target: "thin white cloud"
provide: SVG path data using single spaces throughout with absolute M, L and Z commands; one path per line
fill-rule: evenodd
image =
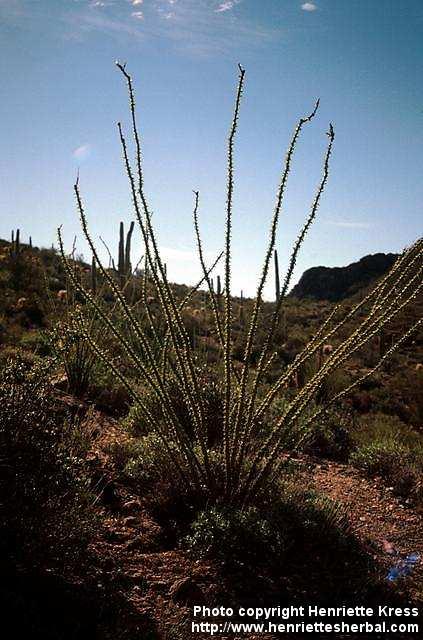
M 81 35 L 93 32 L 101 32 L 120 39 L 130 37 L 136 40 L 144 40 L 144 35 L 140 29 L 134 26 L 135 22 L 128 15 L 127 19 L 118 19 L 107 16 L 102 13 L 89 11 L 91 12 L 72 15 L 68 14 L 66 19 L 72 30 L 67 35 L 68 38 L 72 38 L 79 39 Z
M 316 10 L 317 9 L 317 5 L 312 2 L 306 2 L 301 5 L 301 9 L 307 12 L 312 12 Z
M 233 7 L 241 2 L 241 0 L 228 0 L 226 1 L 221 3 L 215 10 L 216 13 L 219 13 L 228 11 L 232 9 Z
M 88 144 L 84 144 L 80 146 L 73 150 L 72 155 L 72 156 L 75 160 L 82 161 L 88 158 L 91 152 L 91 146 Z
M 135 6 L 143 4 L 143 0 L 130 0 L 132 1 L 132 5 Z
M 114 5 L 116 1 L 112 0 L 92 0 L 90 4 L 89 5 L 90 8 L 101 8 L 110 7 Z
M 86 39 L 96 32 L 115 39 L 121 46 L 130 40 L 144 46 L 154 45 L 160 40 L 168 41 L 177 50 L 194 57 L 208 57 L 247 47 L 251 50 L 281 36 L 281 28 L 264 25 L 243 15 L 234 15 L 235 5 L 240 5 L 243 0 L 200 0 L 155 0 L 151 3 L 143 1 L 134 6 L 134 0 L 99 0 L 107 5 L 104 9 L 90 7 L 91 0 L 79 0 L 69 4 L 69 8 L 60 16 L 60 24 L 64 38 L 79 41 Z M 216 12 L 226 1 L 231 3 L 232 11 Z M 223 19 L 224 15 L 232 19 Z

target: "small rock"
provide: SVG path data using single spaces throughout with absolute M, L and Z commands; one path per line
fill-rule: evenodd
M 140 508 L 140 503 L 138 500 L 134 499 L 128 501 L 123 504 L 122 509 L 124 511 L 127 513 L 131 513 L 135 510 L 139 510 Z
M 200 602 L 204 602 L 204 594 L 200 588 L 189 576 L 175 581 L 169 590 L 169 596 L 176 602 L 181 602 L 193 605 Z
M 128 533 L 121 531 L 111 530 L 113 529 L 109 530 L 105 533 L 105 535 L 106 539 L 110 542 L 115 543 L 121 543 L 125 542 L 128 538 Z
M 134 572 L 136 573 L 126 575 L 126 578 L 133 583 L 137 584 L 142 587 L 145 583 L 146 579 L 144 574 L 140 572 Z

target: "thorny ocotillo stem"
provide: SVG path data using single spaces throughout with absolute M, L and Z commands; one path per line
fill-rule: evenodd
M 234 142 L 238 124 L 239 112 L 245 75 L 245 71 L 239 63 L 239 77 L 233 117 L 228 140 L 227 161 L 227 191 L 225 237 L 225 301 L 224 324 L 224 406 L 223 429 L 223 447 L 225 463 L 225 492 L 230 491 L 231 474 L 230 467 L 230 424 L 232 391 L 231 386 L 231 313 L 231 247 L 232 215 L 234 180 Z
M 258 326 L 258 320 L 262 302 L 262 296 L 268 273 L 271 259 L 276 241 L 277 228 L 284 197 L 286 186 L 290 172 L 292 159 L 298 139 L 304 125 L 313 119 L 319 107 L 320 101 L 317 100 L 313 110 L 309 115 L 301 118 L 298 122 L 291 139 L 286 155 L 279 187 L 277 192 L 275 205 L 269 233 L 269 241 L 262 268 L 261 276 L 257 287 L 256 298 L 250 323 L 243 359 L 243 366 L 241 376 L 240 391 L 233 433 L 233 440 L 231 444 L 231 452 L 233 459 L 236 454 L 237 446 L 244 410 L 246 390 L 250 365 L 251 353 Z

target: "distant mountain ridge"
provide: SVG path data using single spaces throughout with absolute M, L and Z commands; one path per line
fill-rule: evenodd
M 292 290 L 290 296 L 300 299 L 328 300 L 334 302 L 347 298 L 366 286 L 372 281 L 382 276 L 394 263 L 398 255 L 390 253 L 378 253 L 372 255 L 368 255 L 355 262 L 343 267 L 314 267 L 305 271 L 297 284 Z

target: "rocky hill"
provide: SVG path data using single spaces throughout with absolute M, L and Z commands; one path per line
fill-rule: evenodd
M 379 253 L 366 256 L 356 262 L 344 267 L 314 267 L 305 271 L 298 283 L 293 289 L 290 295 L 299 299 L 327 300 L 335 302 L 347 298 L 368 285 L 371 281 L 380 277 L 391 267 L 397 257 L 396 254 Z

